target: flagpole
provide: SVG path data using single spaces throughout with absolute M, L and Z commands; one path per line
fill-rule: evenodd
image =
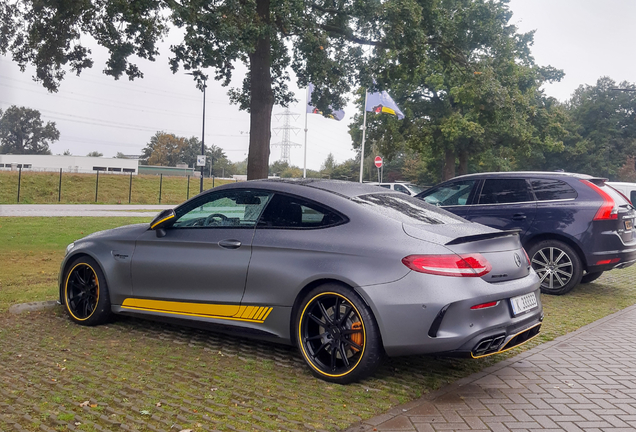
M 304 131 L 305 135 L 304 144 L 304 161 L 303 174 L 303 178 L 306 178 L 306 173 L 307 151 L 307 134 L 308 130 L 307 123 L 308 114 L 307 111 L 307 107 L 309 104 L 309 87 L 308 85 L 306 92 L 306 96 L 305 117 L 305 126 Z
M 362 183 L 363 181 L 363 167 L 364 159 L 365 141 L 366 127 L 366 123 L 367 109 L 366 111 L 367 97 L 368 93 L 365 87 L 365 99 L 363 108 L 364 110 L 363 118 L 362 135 L 361 151 L 360 158 L 361 156 L 360 169 L 360 173 L 359 182 Z

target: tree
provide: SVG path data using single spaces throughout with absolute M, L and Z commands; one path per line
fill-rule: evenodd
M 500 163 L 499 169 L 505 169 L 504 163 L 514 164 L 519 156 L 526 157 L 537 147 L 546 148 L 560 147 L 561 142 L 537 130 L 537 117 L 544 117 L 545 104 L 538 88 L 545 82 L 562 78 L 562 72 L 551 67 L 537 67 L 529 52 L 533 34 L 518 34 L 515 26 L 508 24 L 512 15 L 505 1 L 496 2 L 484 0 L 446 0 L 430 11 L 431 26 L 444 32 L 446 40 L 467 62 L 460 66 L 451 58 L 441 55 L 431 46 L 423 48 L 429 52 L 419 63 L 406 63 L 397 61 L 388 54 L 384 60 L 387 65 L 378 77 L 378 84 L 385 85 L 392 81 L 391 94 L 408 117 L 403 121 L 397 121 L 395 117 L 385 115 L 367 117 L 368 137 L 389 160 L 408 148 L 428 156 L 430 150 L 435 158 L 431 162 L 437 179 L 453 178 L 458 168 L 459 174 L 467 173 L 471 162 L 478 170 L 486 152 L 497 157 L 486 160 L 492 166 L 494 162 Z M 360 142 L 359 124 L 363 121 L 359 115 L 350 131 L 356 145 Z M 362 105 L 362 95 L 357 102 Z
M 151 139 L 147 146 L 142 151 L 141 164 L 146 165 L 175 166 L 180 163 L 184 163 L 196 169 L 201 169 L 196 166 L 197 156 L 201 154 L 201 142 L 197 137 L 185 138 L 163 132 L 157 132 Z M 231 165 L 222 149 L 214 145 L 209 146 L 205 146 L 206 164 L 203 168 L 204 175 L 218 175 L 218 171 L 224 172 L 226 168 L 231 172 Z
M 181 67 L 192 72 L 201 87 L 207 78 L 205 70 L 211 68 L 216 79 L 226 86 L 230 83 L 236 62 L 244 62 L 249 69 L 241 87 L 230 91 L 231 99 L 250 114 L 250 141 L 248 159 L 248 179 L 267 177 L 272 107 L 276 103 L 286 106 L 295 98 L 286 85 L 289 80 L 288 66 L 293 69 L 302 88 L 311 82 L 316 86 L 311 103 L 327 115 L 344 105 L 344 96 L 355 84 L 372 85 L 371 74 L 381 72 L 385 64 L 420 65 L 431 48 L 439 56 L 461 62 L 465 61 L 446 39 L 445 30 L 430 18 L 439 0 L 372 0 L 361 2 L 334 2 L 330 0 L 256 0 L 249 2 L 232 0 L 206 1 L 159 1 L 41 2 L 37 0 L 6 0 L 0 7 L 0 54 L 10 53 L 23 71 L 28 63 L 36 67 L 35 78 L 51 91 L 56 91 L 67 69 L 79 74 L 93 65 L 89 51 L 80 39 L 88 34 L 111 53 L 103 72 L 118 78 L 125 74 L 131 79 L 144 76 L 138 66 L 129 60 L 132 55 L 151 60 L 158 54 L 156 45 L 172 24 L 181 29 L 183 40 L 172 47 L 171 69 L 175 72 Z M 389 83 L 391 73 L 384 73 L 382 83 Z M 363 46 L 373 47 L 369 52 Z
M 185 138 L 162 132 L 157 132 L 150 140 L 148 144 L 142 151 L 141 163 L 145 165 L 174 166 L 178 163 L 182 162 L 184 152 L 186 151 L 188 144 Z
M 103 157 L 103 153 L 101 153 L 97 151 L 94 151 L 87 154 L 88 157 Z
M 565 107 L 570 118 L 568 126 L 569 134 L 564 143 L 565 147 L 563 153 L 551 155 L 546 164 L 549 169 L 563 169 L 567 171 L 578 172 L 615 179 L 619 178 L 619 173 L 627 158 L 636 156 L 636 84 L 625 82 L 618 84 L 609 77 L 600 77 L 594 85 L 582 85 L 576 90 Z M 628 91 L 616 91 L 617 86 Z
M 23 107 L 19 107 L 12 105 L 5 111 L 0 110 L 0 153 L 23 154 L 50 154 L 49 145 L 59 139 L 60 134 L 56 127 L 54 122 L 43 123 L 39 111 Z
M 320 172 L 326 176 L 330 177 L 333 170 L 336 166 L 337 164 L 334 157 L 332 153 L 329 153 L 327 157 L 323 163 L 320 168 Z
M 281 176 L 281 174 L 285 171 L 290 169 L 290 167 L 289 163 L 285 161 L 280 160 L 274 162 L 270 165 L 269 166 L 268 175 L 275 176 Z
M 223 173 L 226 169 L 229 171 L 230 163 L 222 149 L 213 144 L 209 146 L 205 146 L 206 164 L 203 169 L 205 175 L 213 175 L 218 176 L 219 173 Z M 201 154 L 201 141 L 196 137 L 192 137 L 186 140 L 187 146 L 185 147 L 181 157 L 181 162 L 188 164 L 188 166 L 200 169 L 200 167 L 196 167 L 197 156 Z

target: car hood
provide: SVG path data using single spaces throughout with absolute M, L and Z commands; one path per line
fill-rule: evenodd
M 93 240 L 101 238 L 128 240 L 133 240 L 149 229 L 149 224 L 147 223 L 128 225 L 111 229 L 95 232 L 79 240 Z

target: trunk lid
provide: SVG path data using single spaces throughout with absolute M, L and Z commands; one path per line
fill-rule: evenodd
M 403 225 L 403 229 L 407 235 L 418 239 L 442 244 L 452 252 L 461 255 L 479 253 L 491 264 L 493 270 L 480 277 L 485 281 L 493 283 L 522 278 L 527 276 L 530 272 L 530 266 L 520 241 L 518 231 L 501 231 L 478 224 L 468 223 L 469 224 L 444 225 L 442 230 L 440 226 L 430 225 Z

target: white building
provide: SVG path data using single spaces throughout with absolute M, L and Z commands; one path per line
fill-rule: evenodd
M 58 172 L 61 170 L 68 173 L 94 173 L 98 171 L 115 174 L 138 174 L 138 159 L 132 159 L 78 156 L 48 155 L 26 155 L 0 154 L 0 171 L 6 171 L 17 170 L 21 168 L 25 171 L 47 171 Z

